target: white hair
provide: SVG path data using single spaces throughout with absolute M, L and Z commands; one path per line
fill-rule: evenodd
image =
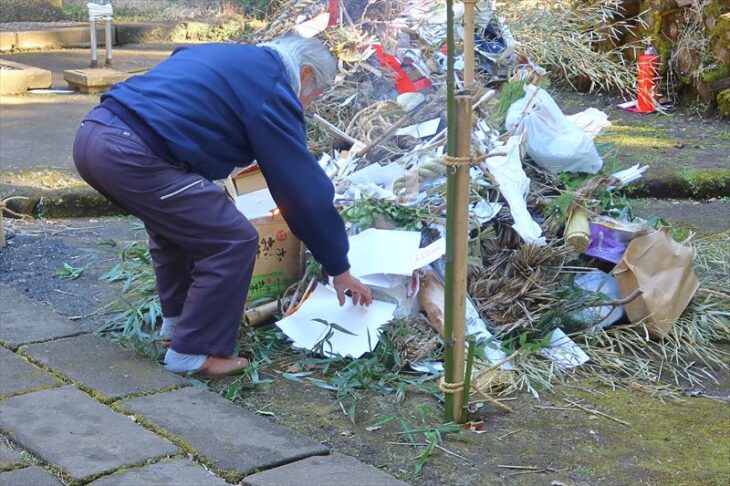
M 314 74 L 314 89 L 324 88 L 334 79 L 336 72 L 336 62 L 330 54 L 328 48 L 320 41 L 314 38 L 305 38 L 294 35 L 281 37 L 259 45 L 274 49 L 280 56 L 286 67 L 290 80 L 291 87 L 297 95 L 300 95 L 301 88 L 300 71 L 305 66 L 311 66 Z

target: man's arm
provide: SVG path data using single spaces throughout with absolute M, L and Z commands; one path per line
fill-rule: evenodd
M 275 201 L 292 232 L 303 241 L 328 274 L 335 277 L 334 282 L 341 306 L 344 302 L 344 292 L 349 289 L 359 294 L 360 302 L 356 302 L 358 295 L 353 294 L 353 302 L 363 304 L 371 302 L 370 291 L 348 273 L 350 267 L 347 257 L 349 245 L 343 221 L 333 204 L 334 188 L 331 181 L 308 150 L 306 144 L 306 135 L 301 106 L 289 91 L 280 86 L 264 104 L 258 115 L 247 124 L 247 133 L 249 142 Z

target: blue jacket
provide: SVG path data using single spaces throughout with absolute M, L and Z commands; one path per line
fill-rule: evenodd
M 347 258 L 348 242 L 343 222 L 333 204 L 334 190 L 331 182 L 307 148 L 303 107 L 290 86 L 285 67 L 279 56 L 272 49 L 236 44 L 208 44 L 178 49 L 167 59 L 143 75 L 133 77 L 116 85 L 101 98 L 103 103 L 134 128 L 139 128 L 140 134 L 160 156 L 185 165 L 192 171 L 212 180 L 227 177 L 234 168 L 247 166 L 256 159 L 266 179 L 271 193 L 292 232 L 301 239 L 330 275 L 337 275 L 350 268 Z

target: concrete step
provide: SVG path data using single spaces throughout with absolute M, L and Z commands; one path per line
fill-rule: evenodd
M 54 28 L 42 30 L 10 31 L 0 32 L 0 51 L 44 49 L 55 49 L 75 47 L 90 47 L 90 29 L 89 24 L 82 25 Z M 96 29 L 97 45 L 101 47 L 104 45 L 105 33 L 103 25 L 99 24 Z M 116 26 L 112 25 L 112 45 L 117 44 Z

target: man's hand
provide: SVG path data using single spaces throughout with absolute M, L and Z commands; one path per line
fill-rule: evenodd
M 372 302 L 372 294 L 370 289 L 364 285 L 356 278 L 352 276 L 349 271 L 349 270 L 339 275 L 333 277 L 333 284 L 336 291 L 340 306 L 344 305 L 346 298 L 345 293 L 348 289 L 352 294 L 352 300 L 354 305 L 362 305 L 369 306 Z

